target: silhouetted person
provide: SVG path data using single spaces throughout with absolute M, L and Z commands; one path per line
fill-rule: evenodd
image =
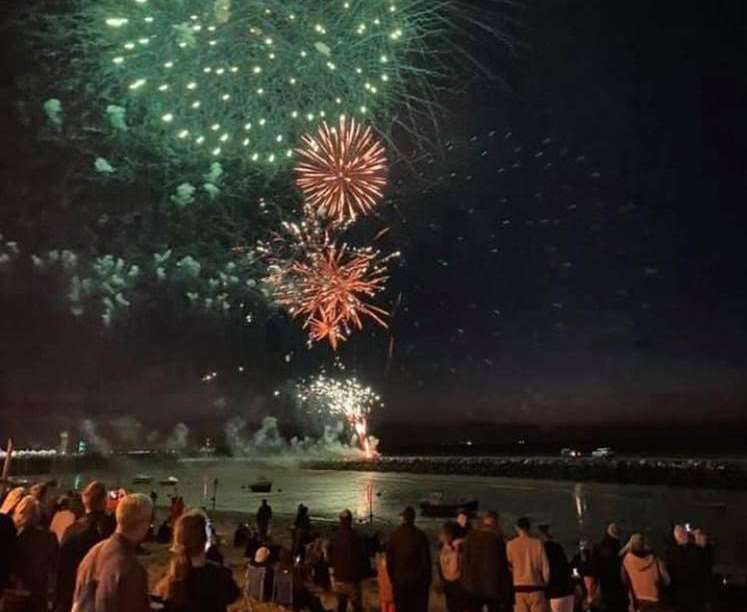
M 310 540 L 310 536 L 312 527 L 309 515 L 309 509 L 303 504 L 299 504 L 296 517 L 294 521 L 293 530 L 293 540 L 292 553 L 294 557 L 299 557 L 302 561 L 305 556 L 305 546 Z
M 55 574 L 59 547 L 56 537 L 46 527 L 41 525 L 42 512 L 39 501 L 35 497 L 28 495 L 22 499 L 15 509 L 13 519 L 17 530 L 16 553 L 12 563 L 12 574 L 20 587 L 30 592 L 30 600 L 25 612 L 47 612 L 49 589 L 51 580 Z
M 15 525 L 11 517 L 4 513 L 0 513 L 0 552 L 0 582 L 0 597 L 10 581 L 11 568 L 11 564 L 16 555 L 16 542 L 17 538 Z
M 489 512 L 483 516 L 480 526 L 469 530 L 462 546 L 462 584 L 467 592 L 469 609 L 480 611 L 486 605 L 489 612 L 503 609 L 509 610 L 513 602 L 513 589 L 506 554 L 506 545 L 499 527 L 497 513 Z
M 262 499 L 261 504 L 257 512 L 256 517 L 257 528 L 261 539 L 267 539 L 270 523 L 272 516 L 272 510 L 266 499 Z
M 592 550 L 592 565 L 594 577 L 594 589 L 600 589 L 600 599 L 605 612 L 627 612 L 629 603 L 627 589 L 621 579 L 621 559 L 620 552 L 622 548 L 620 528 L 613 522 L 608 527 L 604 537 Z M 590 593 L 593 599 L 596 593 Z
M 348 509 L 340 514 L 340 524 L 338 529 L 332 537 L 329 548 L 329 562 L 334 571 L 334 578 L 333 587 L 336 594 L 338 603 L 337 608 L 338 612 L 347 612 L 349 601 L 352 605 L 354 612 L 363 612 L 361 582 L 366 577 L 364 572 L 367 559 L 364 550 L 364 544 L 360 536 L 352 527 L 352 514 Z
M 574 587 L 571 568 L 562 545 L 553 540 L 549 525 L 539 525 L 540 540 L 543 542 L 550 569 L 550 578 L 547 585 L 546 594 L 552 612 L 573 612 L 575 600 L 574 593 Z
M 389 538 L 386 549 L 387 570 L 393 586 L 395 603 L 395 609 L 399 611 L 416 612 L 428 612 L 429 593 L 432 575 L 432 567 L 429 542 L 425 534 L 415 526 L 415 510 L 411 507 L 406 507 L 402 514 L 402 524 Z

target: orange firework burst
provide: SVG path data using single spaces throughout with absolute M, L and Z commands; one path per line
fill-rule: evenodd
M 271 267 L 266 282 L 272 287 L 276 303 L 286 307 L 293 317 L 303 316 L 312 341 L 327 340 L 334 349 L 347 338 L 352 328 L 362 329 L 363 319 L 367 316 L 386 328 L 387 311 L 366 301 L 383 290 L 387 279 L 386 263 L 392 256 L 382 259 L 378 252 L 372 249 L 351 250 L 345 245 L 338 247 L 332 243 L 310 252 L 303 261 L 290 262 L 285 265 L 277 263 Z
M 300 159 L 296 167 L 297 178 L 296 183 L 304 195 L 307 204 L 321 216 L 331 219 L 334 223 L 341 224 L 355 220 L 357 216 L 369 214 L 382 196 L 386 181 L 387 162 L 384 147 L 374 135 L 370 127 L 365 128 L 351 119 L 341 118 L 337 127 L 323 123 L 316 136 L 302 136 L 303 147 L 296 150 Z

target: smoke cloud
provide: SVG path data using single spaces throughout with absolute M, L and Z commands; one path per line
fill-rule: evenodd
M 263 419 L 260 429 L 252 434 L 246 432 L 247 423 L 243 417 L 236 417 L 228 421 L 224 429 L 227 443 L 233 455 L 248 457 L 302 458 L 307 456 L 322 457 L 356 457 L 361 455 L 361 450 L 342 441 L 345 434 L 345 425 L 341 422 L 330 425 L 325 425 L 323 434 L 317 438 L 309 436 L 293 437 L 289 440 L 283 437 L 279 429 L 277 418 L 268 416 Z

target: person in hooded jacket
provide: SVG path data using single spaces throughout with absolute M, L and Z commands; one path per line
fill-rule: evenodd
M 671 581 L 665 565 L 649 548 L 643 535 L 637 533 L 632 535 L 628 543 L 623 550 L 623 557 L 621 573 L 621 580 L 629 590 L 631 602 L 635 610 L 661 610 L 663 605 L 664 591 Z

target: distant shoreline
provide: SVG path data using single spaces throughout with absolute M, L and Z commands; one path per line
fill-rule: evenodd
M 525 478 L 598 482 L 603 483 L 680 486 L 684 487 L 747 490 L 747 465 L 740 462 L 723 460 L 615 458 L 595 459 L 587 458 L 519 457 L 394 457 L 383 456 L 373 461 L 359 460 L 316 460 L 303 462 L 304 467 L 319 470 L 365 471 Z

